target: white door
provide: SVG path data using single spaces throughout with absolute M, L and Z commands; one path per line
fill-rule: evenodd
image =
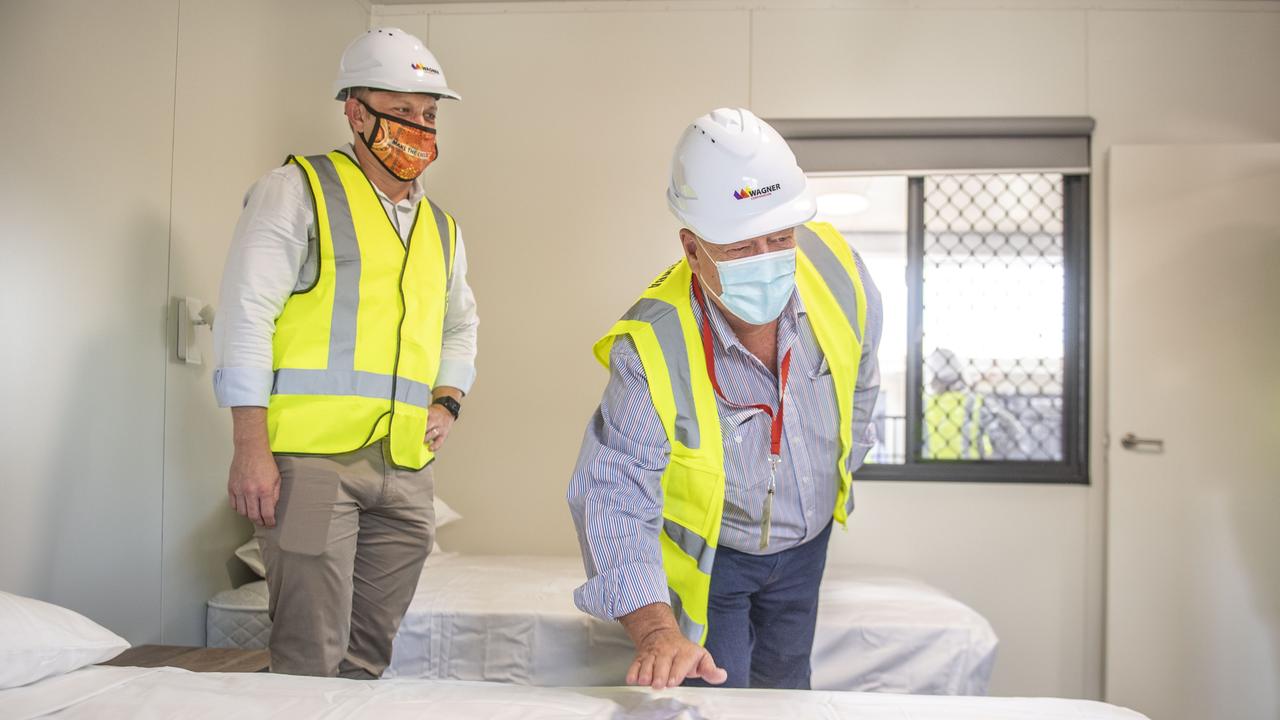
M 1106 700 L 1147 713 L 1154 720 L 1274 720 L 1280 717 L 1280 144 L 1215 146 L 1132 146 L 1112 148 L 1110 159 L 1110 362 Z

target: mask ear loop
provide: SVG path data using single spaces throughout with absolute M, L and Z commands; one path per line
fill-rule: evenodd
M 384 120 L 378 112 L 374 110 L 364 101 L 360 98 L 355 98 L 370 116 L 373 121 L 373 127 L 368 137 L 361 133 L 359 134 L 362 141 L 371 152 L 373 151 L 373 139 L 377 135 L 378 127 Z
M 710 262 L 716 269 L 718 275 L 719 272 L 719 262 L 713 259 L 708 251 L 702 238 L 694 232 L 695 239 L 700 251 L 709 263 Z M 700 284 L 705 292 L 713 297 L 722 307 L 724 304 L 721 294 L 711 290 L 708 284 L 699 278 Z

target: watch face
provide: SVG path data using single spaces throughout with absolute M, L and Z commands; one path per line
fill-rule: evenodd
M 456 400 L 446 396 L 433 401 L 433 404 L 441 405 L 453 415 L 456 420 L 459 415 L 460 411 L 460 403 Z

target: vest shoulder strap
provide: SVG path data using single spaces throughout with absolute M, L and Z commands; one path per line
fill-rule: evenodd
M 595 357 L 607 368 L 613 343 L 618 336 L 628 335 L 634 344 L 646 373 L 651 398 L 672 446 L 673 456 L 695 465 L 718 468 L 722 465 L 722 450 L 713 394 L 705 366 L 699 329 L 694 321 L 689 293 L 693 273 L 683 259 L 660 274 L 635 303 L 594 346 Z
M 692 273 L 686 260 L 682 260 L 669 267 L 656 277 L 632 306 L 596 344 L 593 349 L 596 358 L 604 367 L 609 368 L 609 355 L 614 341 L 618 336 L 632 333 L 637 327 L 636 323 L 669 325 L 672 321 L 679 330 L 679 309 L 687 300 L 692 280 Z
M 457 229 L 456 220 L 447 212 L 424 195 L 419 202 L 417 223 L 421 223 L 425 220 L 422 216 L 424 211 L 430 212 L 441 247 L 445 267 L 446 289 L 452 286 L 452 275 L 456 253 Z
M 809 222 L 797 229 L 797 244 L 801 252 L 817 272 L 839 306 L 850 326 L 854 329 L 858 342 L 862 341 L 865 334 L 866 320 L 866 296 L 858 261 L 855 257 L 852 249 L 839 232 L 829 223 Z

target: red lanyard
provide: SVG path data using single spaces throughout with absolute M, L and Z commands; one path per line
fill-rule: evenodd
M 760 532 L 759 549 L 764 550 L 769 546 L 771 527 L 772 505 L 776 489 L 776 480 L 777 468 L 781 461 L 780 449 L 786 386 L 788 381 L 791 356 L 791 348 L 786 352 L 780 365 L 779 403 L 776 411 L 766 404 L 753 404 L 743 405 L 727 400 L 717 380 L 713 348 L 713 342 L 710 317 L 699 281 L 696 277 L 693 281 L 693 292 L 702 312 L 701 333 L 706 365 L 711 382 L 716 393 L 725 403 L 734 407 L 759 409 L 768 415 L 771 419 L 769 467 L 770 471 L 769 483 L 763 506 Z
M 713 351 L 712 330 L 708 310 L 699 281 L 695 278 L 693 284 L 693 290 L 702 312 L 701 331 L 706 364 L 712 385 L 718 395 L 726 404 L 740 408 L 754 408 L 765 412 L 771 419 L 770 446 L 771 461 L 775 464 L 780 460 L 780 448 L 786 387 L 788 381 L 791 356 L 791 348 L 786 351 L 780 366 L 779 404 L 776 410 L 766 404 L 750 404 L 744 405 L 733 402 L 726 398 L 718 382 Z

